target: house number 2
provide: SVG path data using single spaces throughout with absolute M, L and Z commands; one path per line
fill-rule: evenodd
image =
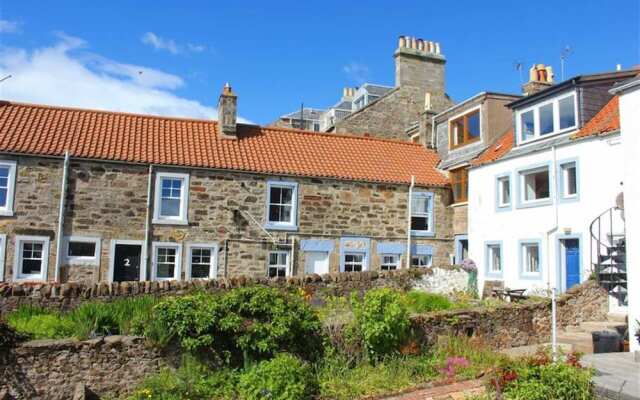
M 130 259 L 129 258 L 125 258 L 124 261 L 124 266 L 126 267 L 130 267 L 131 265 Z

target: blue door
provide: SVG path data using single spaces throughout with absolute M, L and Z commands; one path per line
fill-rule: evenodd
M 568 289 L 575 285 L 580 284 L 580 256 L 579 241 L 575 239 L 564 240 L 565 247 L 566 265 L 566 289 Z

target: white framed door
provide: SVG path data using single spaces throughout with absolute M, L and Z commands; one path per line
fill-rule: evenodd
M 305 262 L 305 274 L 325 274 L 329 273 L 329 252 L 314 251 L 304 252 Z

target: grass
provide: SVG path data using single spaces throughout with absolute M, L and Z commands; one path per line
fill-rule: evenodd
M 408 292 L 404 296 L 406 300 L 408 309 L 411 313 L 418 314 L 451 309 L 454 304 L 450 301 L 448 297 L 440 294 L 429 293 L 423 291 L 413 290 Z
M 68 313 L 64 313 L 31 306 L 23 306 L 7 316 L 7 323 L 18 332 L 29 336 L 34 339 L 53 339 L 73 337 L 80 339 L 85 339 L 97 336 L 119 334 L 141 334 L 141 328 L 146 325 L 144 322 L 150 314 L 151 308 L 159 301 L 150 295 L 120 299 L 112 302 L 92 302 L 83 304 Z

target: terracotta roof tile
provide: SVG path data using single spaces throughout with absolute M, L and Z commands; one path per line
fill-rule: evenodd
M 573 139 L 577 139 L 590 136 L 611 134 L 620 130 L 619 98 L 618 96 L 614 96 L 603 108 L 576 133 L 572 137 Z
M 477 166 L 490 163 L 495 161 L 501 158 L 513 148 L 514 140 L 514 134 L 513 129 L 509 129 L 506 133 L 501 136 L 498 140 L 481 153 L 473 160 L 471 162 L 471 166 Z
M 173 118 L 27 104 L 2 101 L 0 105 L 0 152 L 35 155 L 62 156 L 67 149 L 72 157 L 138 163 L 237 170 L 257 173 L 323 177 L 352 180 L 409 184 L 411 175 L 416 176 L 416 184 L 424 186 L 446 186 L 449 180 L 435 168 L 439 160 L 436 153 L 418 144 L 364 137 L 318 133 L 282 128 L 238 125 L 238 140 L 221 139 L 218 135 L 218 127 L 216 121 Z

